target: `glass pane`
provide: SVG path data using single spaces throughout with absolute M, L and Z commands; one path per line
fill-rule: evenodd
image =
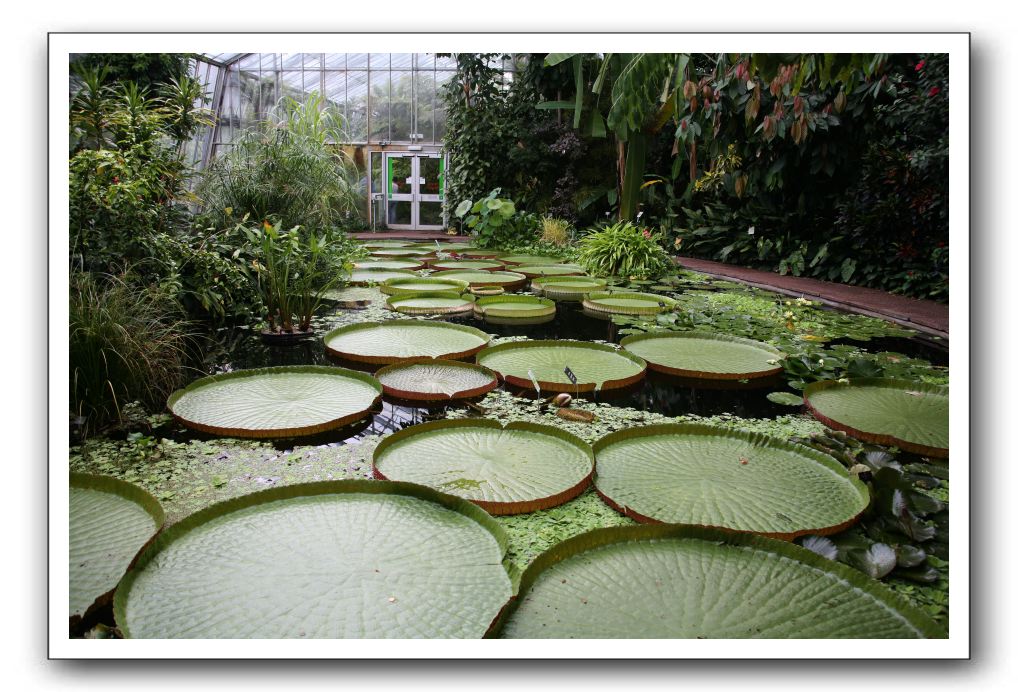
M 303 54 L 297 53 L 284 53 L 282 56 L 282 69 L 287 70 L 301 69 L 302 64 Z
M 445 85 L 449 83 L 453 78 L 455 73 L 451 72 L 442 72 L 440 71 L 436 73 L 437 78 L 436 93 L 436 102 L 434 116 L 435 143 L 442 143 L 446 132 L 446 111 L 443 98 Z
M 422 70 L 430 70 L 434 69 L 435 63 L 435 55 L 432 53 L 418 53 L 416 56 L 416 64 L 415 69 Z
M 383 162 L 383 152 L 371 152 L 371 193 L 384 193 L 385 189 L 385 172 Z
M 342 70 L 347 68 L 347 54 L 341 53 L 327 53 L 325 56 L 325 69 L 337 69 Z
M 254 53 L 256 54 L 250 54 L 243 58 L 239 59 L 236 63 L 237 70 L 256 70 L 260 68 L 261 54 Z
M 417 80 L 415 91 L 415 98 L 417 106 L 415 134 L 422 135 L 416 141 L 427 143 L 434 143 L 434 133 L 433 120 L 435 92 L 434 72 L 415 72 Z
M 280 72 L 280 98 L 288 97 L 298 101 L 303 101 L 304 95 L 304 73 L 300 72 Z
M 441 194 L 440 183 L 440 165 L 441 159 L 421 157 L 419 160 L 420 176 L 423 180 L 420 187 L 420 193 L 427 195 L 437 195 Z
M 322 65 L 322 53 L 305 53 L 303 56 L 303 64 L 305 69 L 321 69 Z
M 412 69 L 413 54 L 390 53 L 391 63 L 391 70 L 404 69 Z
M 390 65 L 389 59 L 390 57 L 388 53 L 374 53 L 370 55 L 370 67 L 372 70 L 381 69 L 388 70 Z
M 410 135 L 412 131 L 411 115 L 413 86 L 413 73 L 408 71 L 392 71 L 391 76 L 392 82 L 390 112 L 390 125 L 391 141 L 406 142 L 411 141 Z
M 262 71 L 277 70 L 281 69 L 280 62 L 280 54 L 274 53 L 262 53 L 260 62 L 261 68 Z
M 368 88 L 368 72 L 353 71 L 346 73 L 347 81 L 346 113 L 348 134 L 350 141 L 361 142 L 367 141 L 367 110 Z
M 421 201 L 419 207 L 419 225 L 440 226 L 444 227 L 444 221 L 442 215 L 442 202 L 433 202 Z
M 364 53 L 356 53 L 352 54 L 346 54 L 347 64 L 347 69 L 364 69 L 368 68 L 368 54 Z M 373 67 L 379 67 L 374 65 L 373 65 Z
M 453 54 L 448 54 L 444 57 L 440 56 L 436 56 L 436 68 L 439 70 L 455 70 L 457 66 L 456 60 Z
M 388 214 L 387 223 L 390 225 L 410 225 L 412 222 L 412 202 L 408 201 L 388 201 Z
M 370 141 L 389 141 L 389 73 L 371 71 L 370 76 Z
M 388 158 L 388 171 L 387 176 L 389 183 L 389 190 L 390 196 L 394 194 L 411 194 L 413 191 L 411 174 L 412 164 L 412 157 L 392 157 Z
M 347 116 L 345 112 L 346 104 L 346 72 L 328 71 L 324 73 L 325 77 L 325 98 L 328 105 L 346 118 Z

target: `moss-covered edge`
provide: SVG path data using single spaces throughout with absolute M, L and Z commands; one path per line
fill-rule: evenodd
M 351 369 L 334 366 L 310 365 L 292 365 L 240 370 L 203 377 L 172 393 L 167 401 L 167 408 L 176 421 L 189 428 L 212 434 L 259 439 L 282 437 L 296 437 L 315 434 L 338 428 L 365 417 L 380 401 L 383 391 L 381 384 L 371 375 Z M 242 428 L 226 428 L 194 422 L 180 416 L 173 409 L 174 404 L 184 395 L 201 387 L 225 380 L 279 374 L 282 373 L 306 373 L 341 376 L 358 380 L 371 386 L 377 393 L 369 405 L 360 411 L 316 425 L 285 428 L 248 429 Z
M 579 449 L 590 460 L 590 472 L 578 483 L 558 493 L 549 496 L 514 502 L 497 502 L 478 500 L 470 500 L 489 513 L 495 515 L 519 514 L 532 512 L 557 506 L 581 494 L 591 483 L 595 467 L 595 460 L 591 446 L 579 437 L 557 427 L 522 421 L 515 421 L 503 425 L 494 419 L 450 419 L 419 424 L 403 429 L 383 439 L 374 449 L 372 457 L 372 473 L 376 479 L 387 480 L 386 476 L 377 468 L 385 450 L 417 435 L 426 434 L 439 430 L 480 428 L 503 430 L 520 430 L 555 437 Z
M 843 522 L 830 526 L 805 528 L 790 532 L 767 532 L 716 526 L 701 526 L 725 532 L 748 533 L 786 541 L 805 535 L 830 535 L 843 531 L 856 522 L 872 501 L 868 486 L 846 470 L 842 464 L 832 457 L 809 447 L 761 433 L 744 431 L 697 423 L 664 423 L 643 426 L 609 433 L 592 444 L 596 461 L 598 454 L 614 444 L 631 439 L 663 435 L 692 435 L 739 439 L 753 445 L 785 451 L 814 461 L 844 478 L 859 495 L 862 502 L 861 509 Z M 595 472 L 595 490 L 606 503 L 621 513 L 643 524 L 662 524 L 661 520 L 642 514 L 616 501 L 605 493 L 597 484 L 597 477 Z
M 128 570 L 116 588 L 113 605 L 115 620 L 125 639 L 131 637 L 126 620 L 126 608 L 132 586 L 138 576 L 156 556 L 174 542 L 194 529 L 233 512 L 264 504 L 302 497 L 341 494 L 370 494 L 407 496 L 434 503 L 465 516 L 489 532 L 495 539 L 504 560 L 508 544 L 507 534 L 490 515 L 469 501 L 417 484 L 389 481 L 365 480 L 341 480 L 296 484 L 252 493 L 218 503 L 192 514 L 161 533 L 136 558 L 135 564 Z
M 512 598 L 493 621 L 485 637 L 498 638 L 505 624 L 518 607 L 519 603 L 544 572 L 559 563 L 587 551 L 615 544 L 647 540 L 674 539 L 698 540 L 721 545 L 742 546 L 795 560 L 815 569 L 835 575 L 902 616 L 922 638 L 946 638 L 947 634 L 933 619 L 882 584 L 843 564 L 829 560 L 795 544 L 750 534 L 730 533 L 714 529 L 682 525 L 644 525 L 596 529 L 562 541 L 537 557 L 521 575 L 517 595 Z

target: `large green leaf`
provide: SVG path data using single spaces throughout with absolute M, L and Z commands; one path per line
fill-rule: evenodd
M 115 587 L 140 549 L 151 539 L 162 526 L 164 519 L 163 510 L 154 497 L 135 485 L 110 477 L 71 473 L 69 497 L 69 616 L 73 619 L 83 616 L 93 604 Z
M 387 396 L 405 400 L 450 402 L 450 400 L 476 397 L 493 389 L 498 385 L 497 375 L 489 369 L 475 364 L 445 360 L 426 360 L 428 361 L 393 364 L 380 369 L 376 374 Z
M 429 265 L 436 270 L 456 271 L 467 270 L 483 270 L 487 271 L 502 270 L 504 265 L 500 262 L 495 260 L 454 260 L 448 259 L 446 260 L 432 260 Z
M 783 368 L 779 361 L 784 356 L 781 352 L 767 344 L 747 339 L 720 334 L 701 332 L 669 332 L 632 335 L 623 339 L 621 343 L 622 347 L 646 360 L 651 369 L 685 377 L 734 380 L 767 377 L 781 372 Z
M 468 282 L 451 279 L 441 279 L 430 277 L 426 278 L 416 277 L 396 277 L 386 281 L 380 286 L 380 290 L 387 295 L 395 295 L 412 293 L 417 294 L 428 292 L 436 293 L 443 292 L 456 292 L 461 293 L 468 288 Z
M 583 301 L 583 307 L 594 311 L 612 314 L 655 314 L 667 310 L 675 305 L 675 301 L 667 296 L 655 294 L 626 291 L 598 291 L 587 294 Z
M 534 265 L 516 265 L 512 270 L 531 278 L 546 276 L 580 276 L 585 275 L 585 270 L 578 265 L 572 264 L 538 264 Z
M 370 241 L 362 243 L 363 247 L 370 249 L 383 249 L 404 248 L 411 247 L 412 243 L 408 241 L 402 241 L 390 240 L 388 241 Z
M 926 615 L 880 583 L 844 565 L 826 559 L 794 544 L 755 536 L 682 526 L 642 526 L 601 529 L 566 540 L 541 555 L 522 575 L 519 593 L 499 619 L 495 633 L 504 638 L 803 638 L 944 638 L 947 634 Z
M 343 368 L 320 366 L 282 366 L 266 368 L 243 370 L 202 378 L 169 396 L 167 407 L 177 420 L 188 427 L 215 434 L 260 438 L 297 436 L 313 434 L 336 428 L 366 416 L 379 401 L 382 391 L 381 385 L 372 377 L 363 373 Z
M 358 268 L 343 276 L 349 283 L 357 285 L 376 284 L 380 284 L 386 281 L 394 279 L 411 279 L 418 278 L 416 274 L 412 271 L 404 269 L 387 269 Z
M 837 460 L 808 448 L 764 435 L 693 424 L 663 424 L 625 430 L 605 436 L 594 445 L 597 467 L 596 488 L 611 505 L 628 515 L 643 521 L 697 525 L 752 532 L 788 539 L 805 534 L 826 535 L 850 525 L 866 507 L 870 497 L 865 485 L 847 472 Z
M 500 258 L 500 261 L 509 265 L 549 265 L 560 263 L 559 259 L 551 256 L 531 255 L 508 255 Z
M 823 381 L 810 384 L 804 391 L 805 401 L 816 417 L 827 425 L 869 442 L 897 446 L 907 451 L 938 457 L 947 457 L 949 445 L 949 400 L 947 388 L 910 381 L 878 378 L 859 378 L 848 381 Z
M 484 347 L 491 340 L 489 335 L 475 328 L 463 325 L 421 320 L 390 320 L 383 322 L 369 322 L 347 325 L 333 330 L 324 337 L 327 352 L 338 357 L 361 362 L 379 364 L 390 364 L 414 358 L 438 358 L 459 359 L 471 356 Z
M 473 311 L 474 297 L 468 294 L 461 295 L 457 291 L 446 292 L 400 293 L 387 299 L 386 304 L 391 309 L 403 313 L 415 315 L 442 314 L 465 312 Z
M 434 255 L 436 249 L 404 247 L 406 248 L 391 248 L 375 250 L 371 252 L 371 256 L 380 258 L 409 257 L 424 257 Z
M 487 318 L 491 317 L 511 319 L 516 318 L 524 319 L 545 317 L 554 315 L 556 311 L 556 304 L 550 300 L 527 295 L 501 295 L 484 297 L 476 301 L 474 308 L 475 314 Z
M 498 372 L 509 384 L 533 389 L 532 372 L 543 392 L 580 392 L 619 388 L 635 383 L 645 376 L 646 363 L 642 359 L 607 345 L 582 342 L 542 340 L 507 343 L 488 348 L 477 355 L 477 362 Z M 577 383 L 573 384 L 564 371 L 568 367 L 577 378 Z
M 593 469 L 593 456 L 589 446 L 580 439 L 555 427 L 523 422 L 511 422 L 504 427 L 495 420 L 445 420 L 411 426 L 386 438 L 375 449 L 373 460 L 376 477 L 422 484 L 473 501 L 491 514 L 514 514 L 546 509 L 567 501 L 580 494 L 589 484 Z
M 392 259 L 388 260 L 376 259 L 369 259 L 360 261 L 354 262 L 355 269 L 367 270 L 371 271 L 378 270 L 402 270 L 410 272 L 423 268 L 424 264 L 420 260 L 408 259 L 404 260 L 400 259 Z
M 191 516 L 164 532 L 143 554 L 118 588 L 113 607 L 117 623 L 127 638 L 479 638 L 511 594 L 511 582 L 501 563 L 506 539 L 488 514 L 462 500 L 415 485 L 374 481 L 339 481 L 289 486 L 248 495 L 213 506 Z
M 603 289 L 607 284 L 606 280 L 582 276 L 558 276 L 545 279 L 533 279 L 532 284 L 532 290 L 537 294 L 556 300 L 582 300 L 585 294 Z
M 447 280 L 454 280 L 466 282 L 472 287 L 479 286 L 500 286 L 507 290 L 512 290 L 526 284 L 527 277 L 516 272 L 506 271 L 460 270 L 434 272 L 431 276 L 436 279 Z

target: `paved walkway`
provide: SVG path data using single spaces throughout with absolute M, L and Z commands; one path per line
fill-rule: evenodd
M 468 236 L 451 236 L 441 231 L 380 231 L 376 232 L 364 231 L 349 234 L 354 238 L 360 240 L 397 240 L 420 241 L 428 241 L 436 239 L 442 239 L 452 241 L 466 241 L 471 238 Z
M 676 259 L 687 269 L 740 282 L 797 297 L 802 296 L 812 300 L 819 300 L 826 304 L 864 314 L 884 318 L 922 332 L 947 339 L 949 332 L 949 306 L 934 301 L 916 299 L 888 293 L 880 290 L 824 281 L 812 278 L 798 277 L 695 258 L 680 256 Z

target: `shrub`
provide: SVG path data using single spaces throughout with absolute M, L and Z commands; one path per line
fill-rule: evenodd
M 537 217 L 532 213 L 518 212 L 512 199 L 499 197 L 501 189 L 496 187 L 485 197 L 475 202 L 469 199 L 461 201 L 455 211 L 455 217 L 462 219 L 462 225 L 471 230 L 477 245 L 481 247 L 501 247 L 530 243 L 536 240 Z
M 139 401 L 151 410 L 162 410 L 169 394 L 183 384 L 189 354 L 195 345 L 189 322 L 183 319 L 179 304 L 156 286 L 138 286 L 130 275 L 98 275 L 90 273 L 75 273 L 70 276 L 70 397 L 72 413 L 85 418 L 85 431 L 93 431 L 121 419 L 121 407 L 128 402 Z
M 549 216 L 546 216 L 541 219 L 541 241 L 547 243 L 561 247 L 567 245 L 572 239 L 573 233 L 573 229 L 570 223 L 565 220 Z
M 639 280 L 655 278 L 674 270 L 675 266 L 667 253 L 659 243 L 659 237 L 646 229 L 641 229 L 630 222 L 621 222 L 592 231 L 579 241 L 578 261 L 593 276 L 616 276 Z

